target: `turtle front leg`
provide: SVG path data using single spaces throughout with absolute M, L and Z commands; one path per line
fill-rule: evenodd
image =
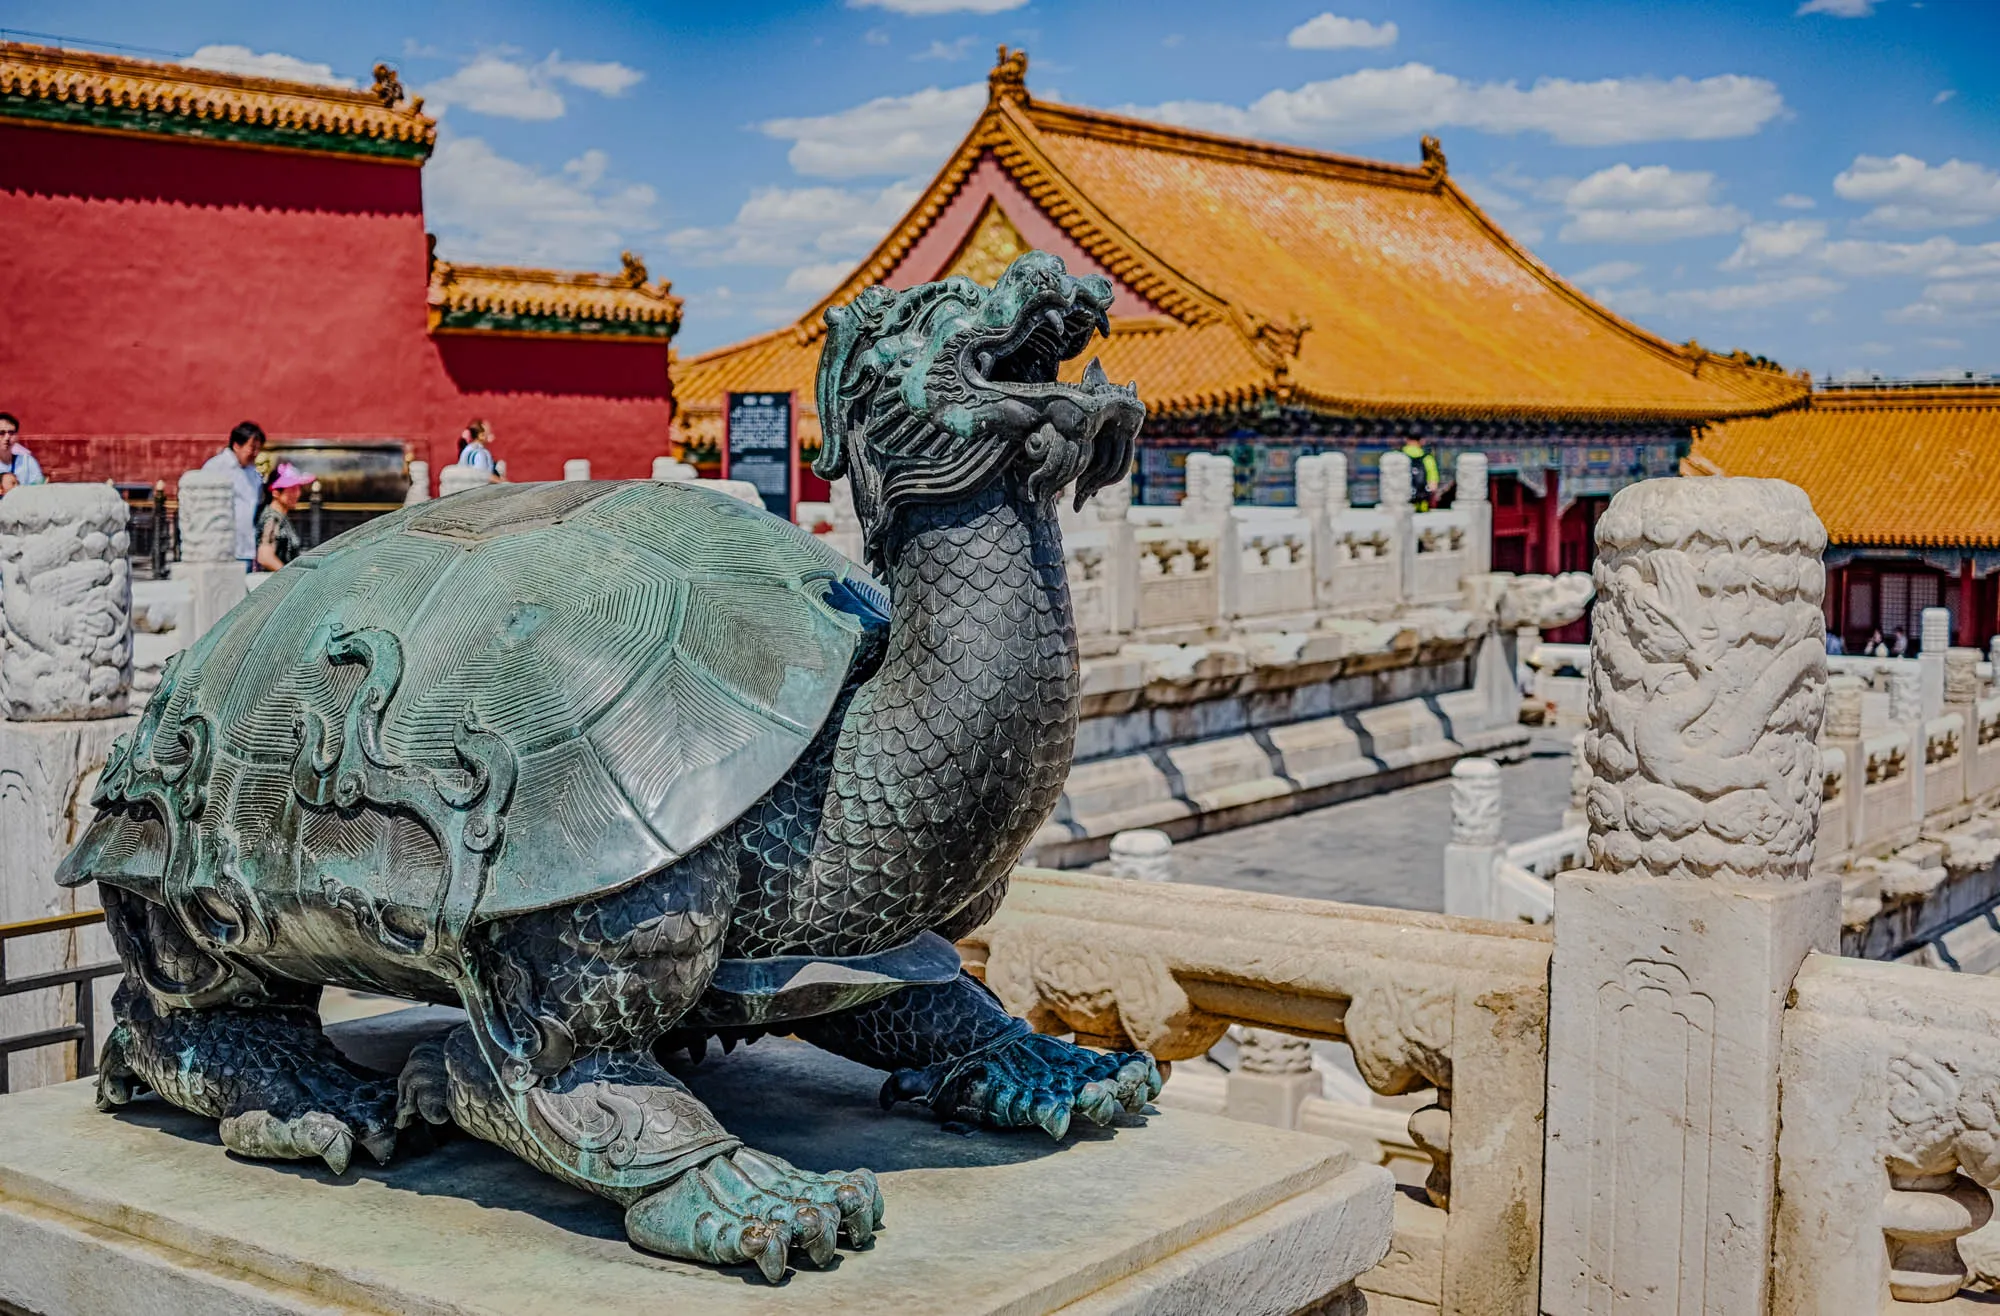
M 814 1174 L 742 1145 L 690 1091 L 644 1052 L 598 1052 L 543 1080 L 527 1094 L 528 1128 L 500 1091 L 468 1026 L 414 1049 L 402 1076 L 399 1124 L 451 1122 L 480 1138 L 504 1147 L 545 1172 L 625 1206 L 627 1235 L 635 1245 L 664 1255 L 713 1264 L 754 1263 L 771 1283 L 780 1280 L 795 1249 L 822 1267 L 833 1258 L 841 1238 L 857 1248 L 870 1242 L 882 1219 L 883 1201 L 870 1171 Z
M 885 1109 L 902 1100 L 926 1105 L 942 1118 L 966 1120 L 1000 1128 L 1039 1127 L 1059 1140 L 1068 1131 L 1074 1112 L 1101 1126 L 1121 1112 L 1138 1112 L 1161 1091 L 1162 1080 L 1153 1058 L 1142 1052 L 1101 1053 L 1032 1031 L 1024 1021 L 1009 1015 L 985 986 L 964 973 L 948 984 L 907 988 L 868 1005 L 797 1024 L 797 1035 L 829 1051 L 891 1073 L 880 1094 Z

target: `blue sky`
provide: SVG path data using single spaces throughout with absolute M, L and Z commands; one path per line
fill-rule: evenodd
M 1073 0 L 823 0 L 819 3 L 395 4 L 374 0 L 307 6 L 215 0 L 166 6 L 129 0 L 0 0 L 0 26 L 304 76 L 362 81 L 384 59 L 441 114 L 440 147 L 426 171 L 426 209 L 445 256 L 615 269 L 620 248 L 637 249 L 688 298 L 684 353 L 732 341 L 794 318 L 880 237 L 976 116 L 997 42 L 1029 49 L 1031 91 L 1056 99 L 1378 158 L 1414 162 L 1423 131 L 1442 137 L 1454 177 L 1547 262 L 1625 314 L 1671 338 L 1753 350 L 1820 375 L 2000 371 L 2000 11 L 1995 0 L 1231 0 Z

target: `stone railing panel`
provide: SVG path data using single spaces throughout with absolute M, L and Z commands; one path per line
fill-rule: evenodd
M 1222 564 L 1219 558 L 1224 536 L 1222 525 L 1194 523 L 1139 527 L 1133 535 L 1138 556 L 1137 626 L 1141 633 L 1152 634 L 1206 630 L 1220 622 L 1222 615 Z
M 1915 840 L 1921 828 L 1915 770 L 1911 762 L 1912 738 L 1905 730 L 1892 730 L 1868 736 L 1861 743 L 1860 821 L 1855 832 L 1855 848 L 1875 850 L 1893 848 Z
M 1401 598 L 1401 554 L 1397 523 L 1389 514 L 1373 509 L 1345 509 L 1330 519 L 1324 550 L 1317 555 L 1318 602 L 1321 608 L 1332 613 L 1366 612 L 1395 606 Z
M 128 514 L 124 500 L 107 484 L 42 484 L 18 487 L 0 498 L 0 714 L 15 720 L 68 721 L 116 716 L 126 710 L 133 670 Z
M 1986 1190 L 2000 1187 L 2000 980 L 1829 956 L 1812 956 L 1798 973 L 1783 1026 L 1782 1075 L 1783 1106 L 1777 1169 L 1779 1200 L 1773 1250 L 1773 1316 L 1855 1316 L 1904 1310 L 1900 1303 L 1940 1301 L 1952 1297 L 1968 1277 L 1954 1240 L 1983 1224 L 1992 1210 Z
M 1923 803 L 1927 818 L 1956 811 L 1965 799 L 1965 775 L 1962 754 L 1965 741 L 1963 716 L 1953 711 L 1928 719 L 1923 728 L 1924 772 Z
M 1984 806 L 2000 802 L 2000 696 L 1980 698 L 1974 705 L 1974 732 L 1968 737 L 1970 755 L 1968 764 L 1967 789 L 1969 797 Z
M 1233 610 L 1235 619 L 1243 622 L 1299 620 L 1309 624 L 1316 610 L 1311 521 L 1303 516 L 1241 518 L 1236 526 L 1240 548 L 1240 570 Z
M 1454 509 L 1414 514 L 1412 520 L 1415 541 L 1411 575 L 1406 591 L 1409 602 L 1420 603 L 1451 601 L 1459 596 L 1461 579 L 1470 571 L 1474 560 L 1472 550 L 1473 516 L 1466 510 Z
M 1432 1189 L 1449 1207 L 1398 1236 L 1402 1262 L 1380 1268 L 1362 1287 L 1452 1313 L 1535 1312 L 1549 934 L 1541 929 L 1190 886 L 1145 884 L 1079 873 L 1021 869 L 996 917 L 960 942 L 968 963 L 1010 1008 L 1045 1031 L 1070 1032 L 1094 1046 L 1143 1046 L 1168 1062 L 1202 1055 L 1234 1023 L 1347 1042 L 1370 1089 L 1387 1095 L 1437 1087 L 1440 1099 L 1412 1122 L 1412 1135 L 1436 1150 Z

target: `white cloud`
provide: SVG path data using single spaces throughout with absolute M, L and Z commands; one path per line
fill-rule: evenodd
M 929 16 L 954 13 L 994 14 L 1020 8 L 1029 0 L 848 0 L 851 8 L 878 8 L 909 16 Z
M 1952 337 L 1923 337 L 1918 340 L 1922 345 L 1938 350 L 1955 351 L 1964 349 L 1965 343 L 1963 339 Z
M 1872 13 L 1876 0 L 1805 0 L 1795 12 L 1796 16 L 1821 13 L 1844 18 L 1869 17 Z
M 976 37 L 972 36 L 963 36 L 949 43 L 939 40 L 933 40 L 925 50 L 912 56 L 913 60 L 935 60 L 953 62 L 963 59 L 967 56 Z
M 557 174 L 500 155 L 479 137 L 442 137 L 424 172 L 425 214 L 440 232 L 442 255 L 447 259 L 499 260 L 608 269 L 620 249 L 638 246 L 640 238 L 657 232 L 656 195 L 651 186 L 607 180 L 608 156 L 594 149 L 567 162 Z
M 987 103 L 987 88 L 983 82 L 950 89 L 930 88 L 904 96 L 880 97 L 843 111 L 823 115 L 773 119 L 758 125 L 767 136 L 793 141 L 787 158 L 795 171 L 805 176 L 847 178 L 903 174 L 937 168 Z
M 817 297 L 835 285 L 922 193 L 922 181 L 909 178 L 875 189 L 823 185 L 795 188 L 765 187 L 754 192 L 729 223 L 711 228 L 688 228 L 666 234 L 666 245 L 676 258 L 697 265 L 791 266 L 783 284 L 785 291 Z
M 1399 33 L 1395 22 L 1373 23 L 1363 20 L 1336 16 L 1330 12 L 1322 13 L 1292 29 L 1287 35 L 1287 45 L 1294 49 L 1325 49 L 1380 48 L 1393 45 Z
M 1510 236 L 1526 244 L 1538 243 L 1545 234 L 1540 214 L 1530 209 L 1522 200 L 1502 189 L 1510 187 L 1532 189 L 1534 183 L 1511 173 L 1511 166 L 1487 181 L 1466 177 L 1457 181 L 1489 216 L 1500 220 Z
M 450 75 L 419 90 L 433 110 L 461 106 L 476 113 L 522 120 L 549 120 L 563 117 L 567 107 L 558 85 L 564 83 L 609 97 L 618 97 L 642 80 L 645 74 L 620 63 L 564 60 L 558 51 L 533 64 L 510 58 L 507 51 L 482 53 Z
M 1843 199 L 1876 205 L 1862 222 L 1887 227 L 1920 228 L 1963 226 L 1987 222 L 2000 216 L 2000 174 L 1980 164 L 1952 159 L 1935 167 L 1916 157 L 1900 153 L 1893 157 L 1857 156 L 1852 165 L 1834 178 L 1834 189 Z
M 1816 220 L 1788 220 L 1753 224 L 1743 230 L 1737 250 L 1722 263 L 1722 268 L 1732 270 L 1749 268 L 1793 260 L 1823 246 L 1827 231 L 1826 223 Z
M 210 44 L 201 47 L 179 63 L 189 66 L 231 73 L 352 88 L 358 84 L 352 79 L 336 76 L 331 66 L 276 52 L 257 53 L 242 45 Z
M 1727 313 L 1759 310 L 1782 304 L 1822 299 L 1841 291 L 1845 285 L 1820 275 L 1797 275 L 1751 283 L 1657 293 L 1645 288 L 1607 290 L 1605 299 L 1619 311 L 1630 314 L 1697 311 Z
M 1570 186 L 1562 198 L 1571 218 L 1558 235 L 1565 241 L 1626 242 L 1658 242 L 1733 231 L 1747 222 L 1748 216 L 1738 208 L 1719 203 L 1716 176 L 1708 171 L 1678 171 L 1662 165 L 1635 167 L 1622 163 L 1600 170 Z
M 1812 197 L 1796 193 L 1788 193 L 1778 197 L 1775 204 L 1783 208 L 1799 210 L 1809 210 L 1816 208 L 1816 202 Z
M 1644 267 L 1635 261 L 1613 260 L 1596 264 L 1570 277 L 1569 282 L 1575 285 L 1595 287 L 1603 287 L 1624 282 L 1641 273 Z
M 879 27 L 870 29 L 864 34 L 864 40 L 866 44 L 877 46 L 885 46 L 890 44 L 890 35 L 887 30 Z
M 1122 106 L 1125 113 L 1241 135 L 1268 136 L 1317 143 L 1365 141 L 1457 126 L 1498 134 L 1541 132 L 1567 145 L 1614 145 L 1657 140 L 1709 140 L 1750 135 L 1786 109 L 1776 86 L 1765 79 L 1741 76 L 1609 79 L 1589 83 L 1545 77 L 1526 90 L 1514 83 L 1470 83 L 1418 62 L 1391 68 L 1376 68 L 1267 93 L 1246 107 L 1207 101 L 1174 101 L 1150 107 Z
M 1720 266 L 1728 271 L 1778 266 L 1816 266 L 1851 277 L 1918 276 L 1934 279 L 1967 279 L 2000 275 L 2000 242 L 1964 245 L 1945 235 L 1934 235 L 1920 242 L 1904 243 L 1857 239 L 1827 240 L 1827 224 L 1814 220 L 1790 220 L 1781 222 L 1752 224 L 1744 229 L 1737 249 Z
M 1932 99 L 1933 105 L 1941 105 L 1955 98 L 1958 94 L 1955 89 L 1945 89 L 1936 93 Z
M 2000 278 L 1931 283 L 1925 287 L 1920 300 L 1888 313 L 1884 318 L 1893 323 L 1920 324 L 1980 321 L 2000 318 Z

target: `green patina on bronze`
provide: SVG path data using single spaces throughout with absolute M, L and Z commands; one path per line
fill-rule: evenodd
M 404 162 L 422 162 L 430 155 L 433 143 L 421 137 L 405 139 L 351 132 L 340 132 L 217 117 L 204 117 L 107 102 L 67 100 L 0 93 L 0 118 L 11 118 L 52 125 L 164 136 L 213 142 L 306 150 Z
M 1112 285 L 1030 252 L 989 289 L 962 278 L 898 292 L 878 287 L 831 311 L 818 386 L 821 475 L 850 481 L 876 579 L 799 528 L 711 489 L 649 481 L 490 486 L 402 510 L 345 534 L 269 578 L 168 668 L 135 730 L 112 750 L 94 797 L 98 815 L 56 875 L 65 886 L 96 880 L 127 975 L 100 1068 L 99 1102 L 111 1110 L 144 1089 L 218 1120 L 223 1144 L 246 1157 L 323 1160 L 338 1173 L 357 1144 L 386 1159 L 410 1127 L 452 1124 L 625 1208 L 630 1239 L 672 1257 L 755 1265 L 775 1281 L 795 1251 L 824 1265 L 840 1239 L 865 1245 L 883 1213 L 871 1176 L 806 1171 L 746 1148 L 665 1068 L 662 1057 L 779 1028 L 886 1073 L 882 1102 L 918 1101 L 945 1117 L 1065 1136 L 1073 1113 L 1103 1125 L 1160 1091 L 1152 1061 L 1036 1035 L 959 966 L 952 942 L 992 914 L 1023 848 L 1060 799 L 1078 725 L 1079 663 L 1055 500 L 1084 497 L 1126 474 L 1145 407 L 1092 362 L 1077 384 L 1057 383 L 1058 367 L 1106 329 Z M 414 1053 L 396 1078 L 359 1070 L 324 1039 L 314 1007 L 326 983 L 463 1006 L 471 1021 Z

